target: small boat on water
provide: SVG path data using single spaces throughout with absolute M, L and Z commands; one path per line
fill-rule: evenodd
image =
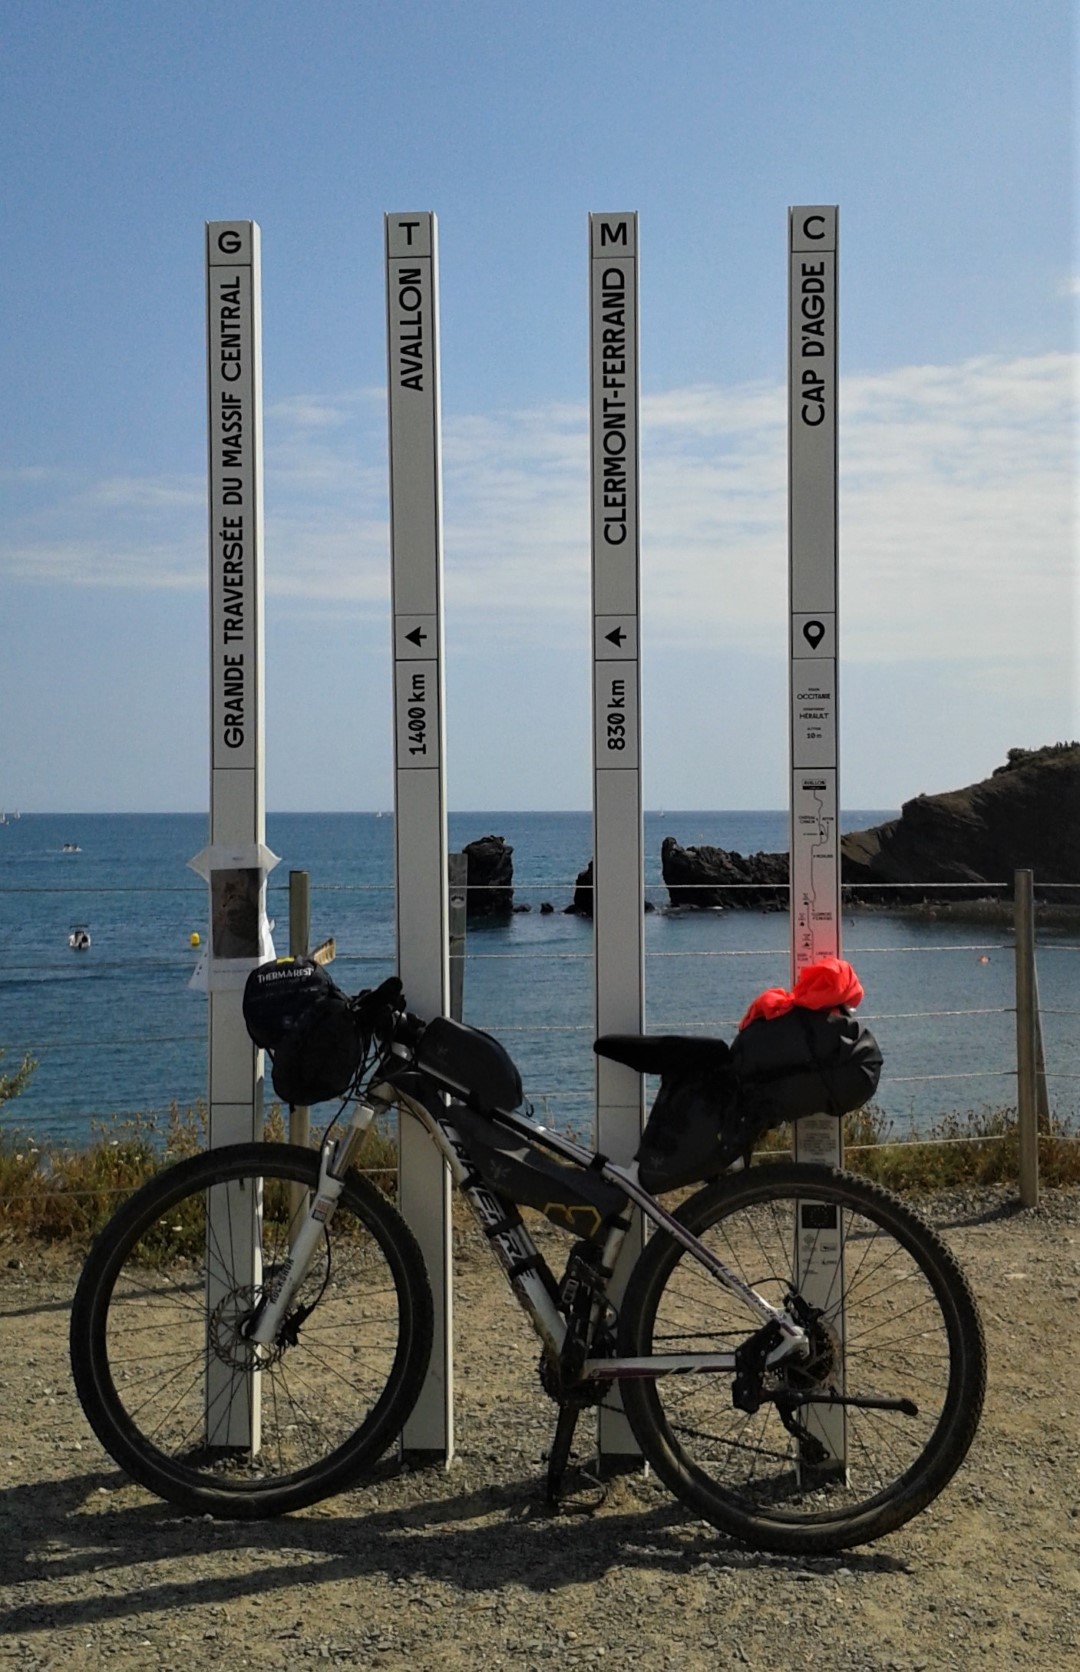
M 63 843 L 62 852 L 67 853 L 78 853 L 82 851 L 80 846 L 75 843 Z
M 79 951 L 88 950 L 91 945 L 91 939 L 87 925 L 75 924 L 72 928 L 68 938 L 68 944 L 71 949 Z

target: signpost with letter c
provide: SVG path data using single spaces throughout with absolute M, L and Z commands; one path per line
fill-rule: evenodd
M 792 982 L 805 966 L 824 956 L 841 955 L 838 720 L 838 322 L 837 313 L 838 207 L 803 205 L 789 210 L 789 485 L 790 921 Z M 813 1203 L 800 1206 L 807 1222 L 796 1227 L 796 1255 L 802 1293 L 811 1303 L 825 1305 L 842 1277 L 842 1226 L 830 1235 Z M 796 1159 L 842 1166 L 842 1125 L 835 1117 L 823 1113 L 795 1123 Z M 847 1456 L 843 1407 L 823 1413 L 815 1407 L 811 1426 L 841 1469 Z

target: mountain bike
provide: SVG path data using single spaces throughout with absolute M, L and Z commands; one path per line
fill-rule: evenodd
M 901 1526 L 943 1491 L 975 1436 L 985 1391 L 985 1350 L 976 1304 L 962 1271 L 937 1234 L 890 1192 L 839 1169 L 749 1159 L 759 1124 L 750 1098 L 732 1083 L 727 1043 L 675 1036 L 604 1036 L 594 1050 L 670 1087 L 685 1069 L 715 1087 L 715 1154 L 697 1167 L 710 1181 L 662 1206 L 646 1159 L 667 1132 L 664 1096 L 657 1097 L 638 1159 L 624 1166 L 535 1121 L 511 1058 L 491 1036 L 442 1016 L 425 1024 L 407 1011 L 398 980 L 349 1001 L 364 1047 L 350 1095 L 317 1151 L 268 1141 L 215 1148 L 167 1167 L 123 1204 L 92 1246 L 73 1303 L 70 1355 L 84 1413 L 107 1452 L 136 1481 L 183 1509 L 223 1517 L 265 1517 L 313 1504 L 357 1482 L 401 1435 L 425 1379 L 433 1335 L 432 1293 L 418 1243 L 394 1205 L 358 1169 L 365 1132 L 393 1111 L 419 1120 L 439 1149 L 540 1341 L 540 1385 L 559 1409 L 547 1469 L 547 1498 L 557 1504 L 579 1415 L 618 1398 L 643 1457 L 681 1502 L 725 1533 L 765 1551 L 823 1554 L 875 1539 Z M 532 1206 L 572 1235 L 565 1268 L 556 1275 L 538 1249 L 521 1209 Z M 637 1209 L 651 1231 L 616 1301 L 611 1278 Z

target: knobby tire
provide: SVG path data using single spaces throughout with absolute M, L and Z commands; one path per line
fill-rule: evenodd
M 288 1330 L 269 1350 L 252 1348 L 239 1327 L 288 1253 L 291 1222 L 318 1182 L 319 1157 L 311 1150 L 260 1142 L 214 1149 L 165 1169 L 132 1196 L 98 1236 L 85 1265 L 73 1303 L 69 1344 L 76 1388 L 86 1416 L 105 1449 L 126 1472 L 155 1494 L 187 1510 L 240 1519 L 269 1516 L 315 1503 L 350 1485 L 381 1456 L 401 1432 L 422 1388 L 431 1351 L 434 1312 L 428 1278 L 417 1242 L 392 1204 L 359 1175 L 350 1173 L 323 1243 L 293 1305 Z M 252 1265 L 252 1228 L 261 1199 L 261 1242 Z
M 942 1490 L 962 1462 L 977 1429 L 985 1388 L 985 1348 L 977 1309 L 966 1279 L 940 1237 L 900 1200 L 877 1185 L 825 1167 L 763 1163 L 704 1188 L 679 1207 L 677 1218 L 773 1305 L 784 1306 L 796 1289 L 793 1255 L 796 1218 L 825 1228 L 803 1232 L 813 1255 L 817 1239 L 842 1234 L 843 1254 L 816 1328 L 817 1359 L 807 1370 L 781 1369 L 763 1384 L 763 1401 L 755 1412 L 735 1408 L 732 1374 L 685 1374 L 622 1382 L 624 1408 L 643 1453 L 670 1490 L 704 1519 L 751 1546 L 782 1553 L 823 1554 L 879 1538 L 917 1514 Z M 748 1310 L 665 1232 L 650 1238 L 631 1275 L 621 1309 L 619 1353 L 635 1357 L 670 1352 L 733 1351 L 759 1327 Z M 821 1420 L 842 1423 L 844 1467 L 807 1468 L 800 1441 L 785 1426 L 770 1392 L 792 1387 L 827 1396 L 831 1387 L 846 1395 L 912 1399 L 919 1414 L 835 1405 Z M 821 1404 L 797 1410 L 812 1432 Z M 843 1301 L 843 1341 L 838 1336 Z

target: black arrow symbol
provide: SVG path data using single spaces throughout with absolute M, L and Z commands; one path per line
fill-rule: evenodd
M 607 640 L 613 643 L 617 648 L 621 648 L 621 646 L 627 636 L 621 627 L 618 627 L 606 635 Z
M 420 648 L 422 643 L 428 635 L 419 626 L 411 632 L 404 636 L 418 648 Z

